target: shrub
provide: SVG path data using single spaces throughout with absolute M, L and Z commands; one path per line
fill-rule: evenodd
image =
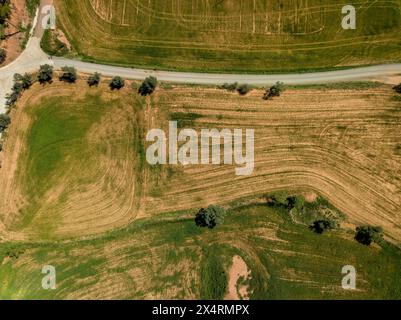
M 277 97 L 280 96 L 284 89 L 284 84 L 280 82 L 277 82 L 277 83 L 268 89 L 266 91 L 263 97 L 264 100 L 269 100 L 273 98 L 273 97 Z
M 51 82 L 53 78 L 53 67 L 47 64 L 43 65 L 41 65 L 37 77 L 39 82 L 42 84 Z
M 398 85 L 392 88 L 396 91 L 396 92 L 401 94 L 401 84 Z
M 0 24 L 0 40 L 4 40 L 6 37 L 5 33 L 5 29 L 4 25 Z M 1 47 L 0 49 L 1 51 Z
M 50 29 L 46 29 L 42 37 L 41 42 L 40 44 L 43 51 L 48 54 L 52 56 L 62 56 L 68 53 L 68 49 L 67 45 L 58 39 L 56 34 L 55 33 L 55 32 Z
M 383 239 L 383 231 L 381 227 L 365 226 L 361 226 L 356 228 L 355 240 L 362 244 L 369 246 L 372 242 L 381 243 Z
M 32 76 L 26 73 L 24 75 L 20 75 L 18 73 L 14 75 L 14 82 L 11 93 L 6 95 L 6 105 L 11 106 L 15 104 L 21 95 L 23 91 L 29 89 L 33 83 L 33 81 Z
M 207 209 L 201 208 L 203 209 L 200 209 L 195 218 L 195 222 L 197 226 L 202 227 L 207 227 L 210 229 L 212 229 L 218 225 L 222 224 L 224 221 L 224 217 L 225 219 L 226 212 L 222 207 L 210 205 Z
M 116 76 L 114 77 L 113 77 L 109 85 L 112 90 L 116 89 L 118 90 L 124 87 L 125 86 L 125 82 L 121 77 L 117 76 Z
M 6 105 L 9 106 L 9 107 L 14 105 L 17 101 L 20 95 L 17 93 L 13 91 L 12 93 L 6 94 Z
M 146 78 L 141 85 L 138 91 L 139 94 L 143 96 L 151 95 L 155 90 L 157 86 L 158 82 L 156 78 L 152 76 Z
M 69 83 L 75 83 L 77 79 L 77 72 L 75 68 L 73 67 L 72 67 L 65 66 L 61 68 L 62 72 L 62 73 L 59 78 L 60 81 L 63 81 Z
M 226 83 L 220 86 L 217 87 L 220 89 L 222 89 L 233 92 L 236 91 L 238 87 L 238 83 L 236 82 L 234 83 Z
M 0 133 L 4 132 L 7 128 L 11 122 L 11 120 L 9 116 L 5 114 L 0 114 Z
M 27 90 L 28 89 L 32 86 L 33 82 L 33 79 L 31 75 L 27 73 L 26 73 L 23 75 L 17 73 L 17 74 L 14 75 L 14 82 L 17 83 L 21 84 L 23 90 Z
M 94 86 L 98 86 L 100 82 L 101 78 L 101 75 L 100 74 L 96 72 L 97 73 L 95 73 L 88 78 L 87 82 L 90 87 Z
M 237 92 L 241 95 L 245 95 L 249 93 L 251 90 L 251 88 L 246 84 L 242 84 L 244 85 L 240 85 L 237 89 Z
M 310 227 L 310 229 L 321 235 L 324 231 L 334 229 L 336 228 L 336 223 L 330 220 L 316 220 Z
M 40 1 L 41 0 L 26 0 L 25 2 L 28 12 L 30 16 L 30 17 L 34 17 L 35 15 L 36 10 L 39 5 Z
M 0 48 L 0 64 L 4 63 L 6 59 L 6 51 L 4 49 Z
M 11 5 L 9 0 L 1 0 L 0 3 L 0 24 L 4 24 L 4 23 L 9 17 L 11 13 Z

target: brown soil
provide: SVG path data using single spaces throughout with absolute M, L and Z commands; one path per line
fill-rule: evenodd
M 304 194 L 305 200 L 310 203 L 312 203 L 316 201 L 318 197 L 318 195 L 314 192 L 309 192 Z
M 66 36 L 62 30 L 61 29 L 57 29 L 55 32 L 55 34 L 58 40 L 66 45 L 69 51 L 70 51 L 72 47 Z
M 13 61 L 20 55 L 23 50 L 21 44 L 26 34 L 19 32 L 18 26 L 22 24 L 23 26 L 27 27 L 31 21 L 26 8 L 25 4 L 25 0 L 11 0 L 12 8 L 12 12 L 8 24 L 7 28 L 5 30 L 5 35 L 11 35 L 4 40 L 0 42 L 0 46 L 6 50 L 7 54 L 5 62 L 2 64 L 0 66 L 9 64 Z
M 229 272 L 228 292 L 225 297 L 226 300 L 249 300 L 249 285 L 245 284 L 247 280 L 248 282 L 251 278 L 251 272 L 248 268 L 244 260 L 239 256 L 237 255 L 233 257 L 232 265 Z

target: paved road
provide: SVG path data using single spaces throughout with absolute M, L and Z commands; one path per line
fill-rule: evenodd
M 252 85 L 269 85 L 279 81 L 291 85 L 314 84 L 345 81 L 367 80 L 375 78 L 388 77 L 394 75 L 401 74 L 401 64 L 395 64 L 381 65 L 334 71 L 296 74 L 265 75 L 227 74 L 193 73 L 186 72 L 156 71 L 110 66 L 90 63 L 62 58 L 54 58 L 53 62 L 56 68 L 64 66 L 72 66 L 84 73 L 91 73 L 98 72 L 105 76 L 113 76 L 118 75 L 128 79 L 141 80 L 150 75 L 156 76 L 159 80 L 177 83 L 206 84 L 211 84 L 215 85 L 233 82 L 246 83 Z
M 365 67 L 344 70 L 325 72 L 294 74 L 268 75 L 225 74 L 191 73 L 181 72 L 155 71 L 120 67 L 88 63 L 62 58 L 57 58 L 51 59 L 40 49 L 40 39 L 43 33 L 41 23 L 43 14 L 40 9 L 35 28 L 29 41 L 26 48 L 19 58 L 9 65 L 0 69 L 0 113 L 5 112 L 5 95 L 10 92 L 13 82 L 13 75 L 16 73 L 32 72 L 37 70 L 40 65 L 47 63 L 53 65 L 57 68 L 64 66 L 73 66 L 81 72 L 88 73 L 98 72 L 105 76 L 113 76 L 118 75 L 128 79 L 141 80 L 150 75 L 156 76 L 159 80 L 177 83 L 206 84 L 211 84 L 215 85 L 233 82 L 246 83 L 252 85 L 270 85 L 278 81 L 284 82 L 286 84 L 294 85 L 327 83 L 332 82 L 378 79 L 385 81 L 387 77 L 401 74 L 401 64 L 394 64 Z M 41 6 L 52 2 L 52 0 L 41 0 Z

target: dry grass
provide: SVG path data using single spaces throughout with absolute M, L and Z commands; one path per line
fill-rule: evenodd
M 235 177 L 233 166 L 187 166 L 174 176 L 169 187 L 160 199 L 149 199 L 148 212 L 159 212 L 197 207 L 213 203 L 224 203 L 250 195 L 266 193 L 274 190 L 297 189 L 309 189 L 314 190 L 325 197 L 348 216 L 352 222 L 380 225 L 386 230 L 387 234 L 397 240 L 401 239 L 401 221 L 398 212 L 400 201 L 400 166 L 396 147 L 400 144 L 400 102 L 393 99 L 393 93 L 388 86 L 364 91 L 340 90 L 288 90 L 281 98 L 266 102 L 261 99 L 262 92 L 254 91 L 250 96 L 244 97 L 211 89 L 207 90 L 177 88 L 167 93 L 159 93 L 158 109 L 173 112 L 192 112 L 204 116 L 196 121 L 195 128 L 213 127 L 222 128 L 255 128 L 255 153 L 256 167 L 253 175 L 248 177 Z
M 27 195 L 26 185 L 30 182 L 25 159 L 28 128 L 32 125 L 31 110 L 44 102 L 45 97 L 58 95 L 74 97 L 67 109 L 78 105 L 85 106 L 85 83 L 77 86 L 54 84 L 44 89 L 36 87 L 27 93 L 12 115 L 13 121 L 3 155 L 3 167 L 0 171 L 0 191 L 4 196 L 0 199 L 1 220 L 8 231 L 2 231 L 10 237 L 22 238 L 43 236 L 42 228 L 52 229 L 46 236 L 71 237 L 95 234 L 121 227 L 140 217 L 150 217 L 157 213 L 198 208 L 212 203 L 225 204 L 237 199 L 278 190 L 312 190 L 322 195 L 347 215 L 351 224 L 366 223 L 383 227 L 388 237 L 397 240 L 401 240 L 401 222 L 398 210 L 400 202 L 400 165 L 399 160 L 400 102 L 393 98 L 393 92 L 387 86 L 364 90 L 287 90 L 283 96 L 267 103 L 261 99 L 262 92 L 256 90 L 246 97 L 214 89 L 179 87 L 169 90 L 159 89 L 152 99 L 139 98 L 126 87 L 120 94 L 109 92 L 107 88 L 91 89 L 92 93 L 101 97 L 102 104 L 110 107 L 99 120 L 93 122 L 84 137 L 86 143 L 78 157 L 66 152 L 71 164 L 58 169 L 57 178 L 40 199 L 40 204 L 31 210 L 32 219 L 20 228 L 15 227 L 32 201 L 38 200 Z M 192 112 L 203 116 L 192 122 L 196 129 L 207 128 L 255 128 L 255 152 L 256 166 L 253 176 L 235 177 L 234 166 L 173 166 L 169 168 L 154 168 L 147 166 L 138 166 L 138 156 L 132 148 L 134 124 L 140 124 L 143 132 L 151 128 L 166 128 L 169 114 L 180 112 Z

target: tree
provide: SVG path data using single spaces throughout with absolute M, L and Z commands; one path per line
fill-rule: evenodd
M 38 74 L 38 81 L 42 84 L 47 83 L 45 82 L 49 83 L 52 81 L 53 77 L 53 67 L 47 64 L 43 65 L 41 65 Z
M 151 95 L 155 90 L 157 86 L 158 82 L 156 78 L 152 76 L 145 78 L 138 91 L 139 94 L 143 96 Z
M 9 0 L 0 0 L 0 24 L 3 24 L 9 16 L 11 13 L 11 6 Z
M 14 105 L 17 101 L 20 95 L 15 92 L 10 92 L 12 93 L 6 94 L 6 105 L 10 107 Z
M 355 240 L 356 240 L 360 243 L 368 246 L 373 242 L 379 243 L 380 244 L 383 239 L 383 231 L 381 227 L 365 226 L 361 226 L 356 228 Z
M 26 73 L 23 75 L 16 73 L 13 78 L 14 78 L 14 83 L 12 87 L 12 91 L 11 93 L 6 95 L 6 105 L 11 106 L 15 104 L 21 95 L 23 91 L 28 89 L 32 86 L 33 82 L 32 76 L 30 74 Z
M 5 114 L 0 114 L 0 133 L 4 132 L 7 128 L 11 122 L 11 120 L 9 116 Z
M 73 67 L 72 67 L 65 66 L 61 68 L 62 72 L 61 76 L 59 78 L 60 81 L 63 81 L 69 83 L 75 83 L 77 79 L 77 72 L 75 68 Z
M 124 87 L 125 86 L 125 82 L 121 77 L 117 76 L 116 76 L 114 77 L 113 77 L 109 85 L 112 90 L 116 89 L 118 90 Z
M 0 48 L 0 64 L 4 63 L 4 62 L 6 59 L 6 51 L 4 49 Z
M 93 75 L 89 76 L 88 80 L 87 81 L 87 82 L 90 87 L 94 86 L 98 86 L 100 82 L 101 78 L 101 74 L 96 72 Z
M 277 83 L 268 89 L 266 91 L 263 97 L 264 100 L 269 100 L 273 98 L 274 97 L 279 97 L 283 91 L 284 89 L 284 84 L 280 82 L 277 82 Z
M 13 92 L 19 96 L 21 95 L 21 94 L 24 90 L 23 86 L 21 82 L 14 82 L 12 89 L 12 93 Z
M 195 222 L 197 226 L 202 227 L 207 227 L 210 229 L 212 229 L 218 225 L 222 224 L 224 221 L 224 217 L 225 219 L 226 212 L 222 207 L 212 205 L 207 208 L 208 209 L 201 208 L 203 209 L 200 209 L 195 218 Z
M 251 90 L 251 88 L 246 84 L 242 84 L 244 85 L 240 85 L 237 89 L 237 92 L 241 95 L 245 95 L 249 93 Z
M 311 229 L 317 233 L 320 234 L 327 230 L 331 230 L 336 228 L 336 223 L 330 220 L 317 220 L 310 226 L 310 230 Z
M 20 83 L 23 90 L 29 89 L 32 85 L 33 83 L 33 79 L 31 75 L 27 73 L 26 73 L 23 75 L 16 73 L 14 76 L 14 82 L 16 83 Z
M 400 84 L 392 88 L 396 91 L 396 92 L 401 94 L 401 82 Z

